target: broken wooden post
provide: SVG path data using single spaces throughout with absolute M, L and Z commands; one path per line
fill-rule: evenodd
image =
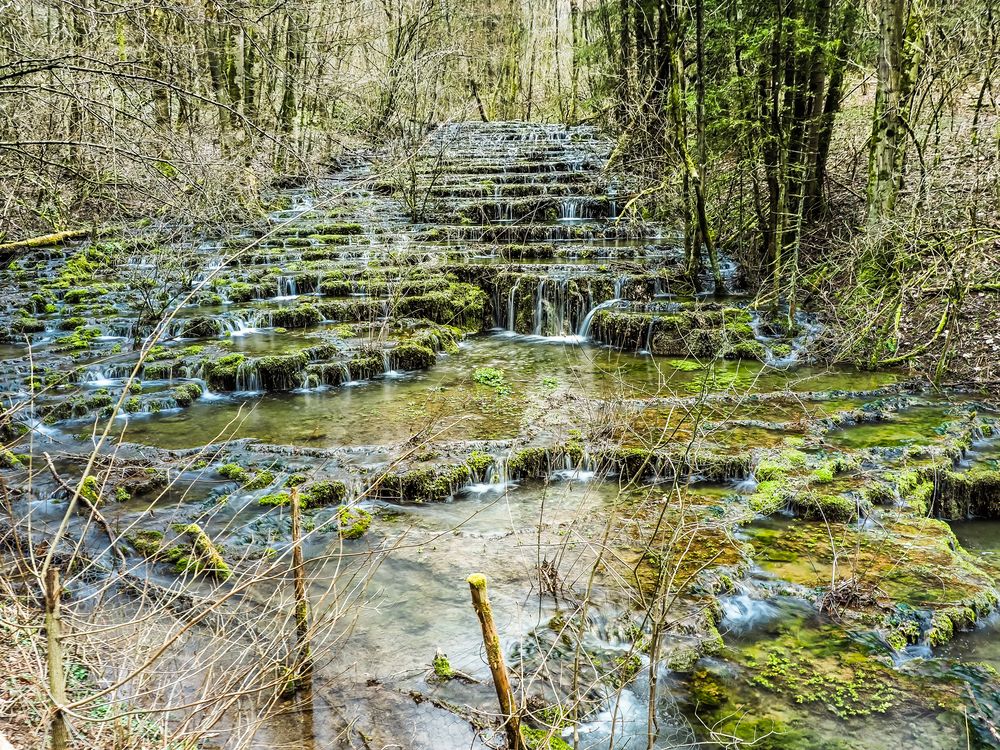
M 508 750 L 525 750 L 525 746 L 521 735 L 519 717 L 503 657 L 499 636 L 494 623 L 486 588 L 486 577 L 481 574 L 472 574 L 467 580 L 470 586 L 473 606 L 480 621 L 484 643 L 503 718 L 508 746 Z
M 58 569 L 51 567 L 46 571 L 45 582 L 45 623 L 47 642 L 47 658 L 49 690 L 53 704 L 53 712 L 50 724 L 50 750 L 67 750 L 69 743 L 69 732 L 63 707 L 67 702 L 61 624 L 60 597 L 61 593 Z
M 292 678 L 291 692 L 311 691 L 313 667 L 309 639 L 309 605 L 307 595 L 301 535 L 301 508 L 298 487 L 291 489 L 292 543 L 292 557 L 294 585 L 295 613 L 294 611 L 297 645 L 297 655 Z

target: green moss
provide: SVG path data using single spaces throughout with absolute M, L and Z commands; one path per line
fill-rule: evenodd
M 56 339 L 55 349 L 59 351 L 71 351 L 90 348 L 93 344 L 95 339 L 102 334 L 100 328 L 94 327 L 82 327 L 77 329 L 70 335 Z
M 291 494 L 283 492 L 278 492 L 265 495 L 259 498 L 258 503 L 265 506 L 279 507 L 287 505 L 291 502 Z
M 756 479 L 760 482 L 779 479 L 791 472 L 805 467 L 807 460 L 806 454 L 796 449 L 788 449 L 780 452 L 769 454 L 758 462 L 753 471 Z
M 419 343 L 405 342 L 397 345 L 390 352 L 390 362 L 393 369 L 400 370 L 416 370 L 430 368 L 436 361 L 436 354 L 428 347 Z
M 172 394 L 174 399 L 178 406 L 185 407 L 190 405 L 202 396 L 202 388 L 198 383 L 190 382 L 179 385 L 173 389 Z
M 755 512 L 765 515 L 769 515 L 778 512 L 787 506 L 792 494 L 791 486 L 785 479 L 769 480 L 759 482 L 755 491 L 748 500 L 749 507 Z
M 449 679 L 454 675 L 454 671 L 451 666 L 448 658 L 443 652 L 438 652 L 433 659 L 432 664 L 434 675 L 439 678 L 445 680 Z
M 146 557 L 155 557 L 161 552 L 164 536 L 162 532 L 153 530 L 147 530 L 143 529 L 126 535 L 126 539 L 138 553 Z
M 243 282 L 234 282 L 228 286 L 225 290 L 226 295 L 231 302 L 248 302 L 257 296 L 255 287 Z
M 303 328 L 319 324 L 322 320 L 322 314 L 315 305 L 307 304 L 301 304 L 296 306 L 279 308 L 270 312 L 270 326 L 286 329 L 292 329 Z
M 513 478 L 537 478 L 547 474 L 549 467 L 549 453 L 546 448 L 538 447 L 531 447 L 517 451 L 507 460 L 507 474 Z
M 243 488 L 250 491 L 262 489 L 272 484 L 275 478 L 274 473 L 267 469 L 256 471 L 252 477 L 243 482 Z
M 96 477 L 91 475 L 84 477 L 79 489 L 79 493 L 84 499 L 97 506 L 101 501 L 100 490 L 100 486 Z
M 948 519 L 955 519 L 971 517 L 988 518 L 1000 518 L 1000 470 L 987 465 L 976 465 L 964 472 L 946 471 L 935 472 L 933 476 L 934 485 L 932 510 L 935 515 Z
M 23 465 L 20 460 L 9 449 L 0 447 L 0 468 L 11 469 L 19 468 Z
M 186 535 L 191 546 L 190 555 L 178 554 L 175 547 L 171 554 L 171 558 L 178 573 L 188 572 L 207 573 L 221 580 L 227 580 L 232 574 L 231 569 L 224 559 L 220 550 L 198 524 L 180 524 L 174 527 L 177 532 Z
M 257 373 L 264 388 L 268 390 L 289 390 L 299 386 L 301 382 L 301 374 L 308 361 L 308 355 L 304 352 L 298 352 L 293 354 L 265 356 L 255 360 Z
M 481 477 L 493 466 L 493 459 L 491 455 L 482 451 L 474 450 L 467 456 L 466 463 L 472 471 Z
M 59 330 L 73 330 L 87 325 L 87 319 L 79 316 L 65 318 L 56 325 Z
M 357 506 L 343 505 L 337 512 L 338 532 L 343 539 L 352 540 L 361 537 L 370 527 L 372 520 L 372 515 L 366 510 Z
M 24 316 L 15 318 L 11 324 L 11 330 L 17 333 L 36 333 L 44 331 L 46 327 L 44 321 L 34 318 Z
M 522 734 L 526 747 L 530 750 L 572 750 L 572 746 L 560 737 L 558 733 L 553 730 L 540 729 L 524 726 L 522 726 Z
M 218 474 L 224 478 L 243 484 L 249 479 L 249 472 L 237 463 L 226 463 L 217 470 Z
M 241 353 L 233 353 L 224 356 L 214 361 L 208 361 L 204 363 L 204 367 L 207 381 L 212 386 L 230 390 L 234 389 L 238 370 L 247 358 Z
M 824 484 L 832 482 L 834 478 L 834 467 L 831 463 L 827 462 L 813 470 L 809 476 L 810 482 L 817 484 Z
M 796 493 L 792 499 L 791 506 L 805 518 L 830 521 L 849 521 L 858 516 L 858 506 L 855 500 L 845 494 L 829 494 L 808 491 Z
M 383 499 L 401 502 L 424 502 L 444 500 L 452 495 L 457 489 L 471 480 L 472 472 L 468 464 L 462 463 L 457 465 L 436 468 L 428 467 L 413 468 L 400 474 L 391 474 L 383 477 L 375 489 L 375 494 Z
M 308 507 L 319 507 L 337 505 L 343 502 L 347 495 L 347 488 L 343 481 L 336 480 L 325 480 L 315 482 L 307 487 L 304 495 L 304 499 Z

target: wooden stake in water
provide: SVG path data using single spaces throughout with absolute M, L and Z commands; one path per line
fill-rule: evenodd
M 67 750 L 69 743 L 69 733 L 63 708 L 66 704 L 66 684 L 62 638 L 60 601 L 61 593 L 58 569 L 49 566 L 45 578 L 45 623 L 47 639 L 47 660 L 49 689 L 54 706 L 50 726 L 50 750 Z
M 291 493 L 292 537 L 292 559 L 294 580 L 295 620 L 298 655 L 296 660 L 292 682 L 292 693 L 311 691 L 313 667 L 309 639 L 309 606 L 307 594 L 301 535 L 301 508 L 298 488 L 292 488 Z
M 467 580 L 470 586 L 472 603 L 480 622 L 488 661 L 497 693 L 507 738 L 508 750 L 526 750 L 521 733 L 519 717 L 504 661 L 499 638 L 494 622 L 486 588 L 486 577 L 481 574 L 472 574 Z

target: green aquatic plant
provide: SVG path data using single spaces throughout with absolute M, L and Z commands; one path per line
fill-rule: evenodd
M 508 387 L 505 375 L 503 371 L 497 368 L 491 367 L 477 368 L 473 373 L 473 381 L 479 384 L 498 390 Z

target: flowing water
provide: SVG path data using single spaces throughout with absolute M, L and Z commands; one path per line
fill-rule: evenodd
M 95 469 L 102 508 L 135 574 L 166 588 L 178 586 L 210 600 L 246 581 L 231 616 L 265 613 L 264 656 L 281 656 L 291 639 L 287 572 L 291 523 L 286 494 L 296 482 L 310 499 L 332 481 L 334 498 L 304 510 L 317 661 L 311 710 L 272 699 L 273 716 L 256 724 L 226 713 L 205 739 L 216 746 L 287 747 L 488 747 L 496 700 L 465 577 L 486 574 L 497 626 L 529 727 L 583 748 L 645 748 L 652 716 L 655 748 L 712 746 L 863 748 L 992 746 L 997 685 L 974 661 L 1000 666 L 996 619 L 997 531 L 1000 449 L 991 408 L 975 394 L 930 391 L 904 373 L 818 365 L 811 349 L 823 332 L 818 316 L 757 310 L 738 287 L 739 268 L 723 257 L 725 290 L 688 278 L 675 228 L 620 214 L 636 186 L 604 169 L 611 144 L 593 128 L 515 123 L 457 123 L 434 130 L 419 155 L 419 212 L 404 179 L 376 161 L 347 164 L 320 184 L 279 194 L 270 217 L 256 225 L 155 249 L 132 237 L 33 251 L 4 270 L 6 342 L 0 347 L 6 482 L 20 489 L 13 510 L 39 540 L 51 538 L 65 511 L 66 494 L 45 464 L 74 483 L 103 429 L 109 432 Z M 179 569 L 165 557 L 193 522 L 208 533 L 234 571 L 228 583 Z M 125 596 L 111 615 L 92 605 L 93 575 L 69 576 L 81 609 L 112 623 L 127 622 L 135 605 Z M 161 331 L 153 332 L 141 291 L 153 284 L 183 299 Z M 69 528 L 99 566 L 114 564 L 102 531 L 77 515 Z M 195 660 L 214 647 L 209 630 L 193 628 L 176 660 Z M 198 272 L 194 291 L 173 280 L 177 256 Z M 431 664 L 440 648 L 459 677 L 436 679 Z M 201 670 L 177 689 L 188 697 L 212 682 Z M 164 535 L 164 546 L 145 553 L 136 530 Z M 221 658 L 235 674 L 248 656 L 227 651 Z M 270 560 L 284 567 L 280 574 L 252 578 Z M 954 520 L 958 543 L 934 516 Z M 371 524 L 353 530 L 345 518 L 368 518 Z M 154 347 L 136 368 L 143 341 Z

